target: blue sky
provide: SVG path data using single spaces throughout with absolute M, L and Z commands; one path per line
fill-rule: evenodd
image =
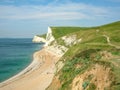
M 47 27 L 50 26 L 83 26 L 81 27 L 88 26 L 96 26 L 120 20 L 120 0 L 0 0 L 0 37 L 11 38 L 31 38 L 35 35 L 38 34 L 42 34 L 47 32 Z

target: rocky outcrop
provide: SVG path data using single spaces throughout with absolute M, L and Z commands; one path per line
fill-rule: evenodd
M 55 54 L 62 57 L 69 48 L 68 47 L 68 46 L 72 47 L 71 46 L 76 44 L 80 42 L 81 42 L 82 39 L 78 39 L 77 36 L 78 35 L 72 34 L 74 35 L 64 36 L 56 40 L 54 36 L 53 35 L 52 30 L 49 26 L 48 29 L 48 31 L 46 37 L 46 42 L 44 46 L 45 46 L 47 50 L 52 52 L 57 53 Z M 60 40 L 64 42 L 64 44 L 62 44 L 59 42 Z
M 64 47 L 66 46 L 59 45 L 55 44 L 57 45 L 54 45 L 46 47 L 46 51 L 47 50 L 54 53 L 58 56 L 62 57 L 68 49 L 69 48 Z
M 63 39 L 66 46 L 71 46 L 76 44 L 80 42 L 82 39 L 77 39 L 77 36 L 75 35 L 71 35 L 67 36 L 63 36 L 62 39 L 62 41 Z
M 63 56 L 64 54 L 68 49 L 69 48 L 64 47 L 66 46 L 60 45 L 58 44 L 54 37 L 52 33 L 52 29 L 49 27 L 48 26 L 48 30 L 46 38 L 46 42 L 44 46 L 45 46 L 46 50 L 47 50 L 54 53 L 59 56 Z M 53 42 L 53 43 L 52 44 L 52 42 Z
M 42 37 L 36 35 L 36 37 L 35 35 L 32 41 L 35 43 L 46 43 L 46 40 Z
M 72 47 L 71 46 L 76 44 L 80 42 L 82 39 L 78 39 L 77 36 L 78 35 L 74 35 L 64 36 L 58 39 L 63 40 L 64 44 L 63 45 L 58 42 L 60 40 L 56 40 L 54 36 L 53 37 L 53 33 L 51 27 L 48 27 L 48 31 L 46 35 L 46 39 L 45 39 L 42 37 L 36 35 L 35 37 L 34 35 L 33 42 L 38 43 L 44 42 L 46 44 L 44 46 L 46 49 L 47 50 L 50 52 L 52 52 L 56 54 L 57 55 L 62 57 L 69 48 L 68 47 L 68 46 Z

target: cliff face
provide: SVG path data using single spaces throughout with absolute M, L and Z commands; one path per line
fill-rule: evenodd
M 120 46 L 120 21 L 113 23 L 97 27 L 86 28 L 82 28 L 76 27 L 78 28 L 70 27 L 53 27 L 51 31 L 52 31 L 51 35 L 55 37 L 53 41 L 48 45 L 50 50 L 55 52 L 60 54 L 57 55 L 61 55 L 62 58 L 57 62 L 56 67 L 57 68 L 56 73 L 51 84 L 50 85 L 46 90 L 99 90 L 119 90 L 120 88 L 120 76 L 119 78 L 120 72 Z
M 36 35 L 36 37 L 35 35 L 32 41 L 35 43 L 46 43 L 46 40 L 42 37 L 40 37 Z
M 45 46 L 46 50 L 47 50 L 51 52 L 56 53 L 56 55 L 60 56 L 60 57 L 64 55 L 64 53 L 68 50 L 67 47 L 66 47 L 63 45 L 58 44 L 56 39 L 54 38 L 52 30 L 49 26 L 48 28 L 48 31 L 46 37 L 46 42 L 44 46 Z
M 67 35 L 60 37 L 56 39 L 55 39 L 52 28 L 50 27 L 48 27 L 48 31 L 46 37 L 46 42 L 44 46 L 46 47 L 46 49 L 57 54 L 58 56 L 62 56 L 66 53 L 69 48 L 78 43 L 82 40 L 81 39 L 77 39 L 77 36 L 73 34 L 71 35 Z
M 120 22 L 116 22 L 116 23 L 109 24 L 97 27 L 84 28 L 76 27 L 48 27 L 48 32 L 46 36 L 45 50 L 54 53 L 58 56 L 60 57 L 60 59 L 56 64 L 56 73 L 51 84 L 50 85 L 46 90 L 98 90 L 96 89 L 103 90 L 119 90 L 120 86 L 120 76 L 119 78 L 120 72 L 120 46 L 120 33 L 117 32 L 120 32 Z
M 46 37 L 46 41 L 45 46 L 47 46 L 51 44 L 51 42 L 55 40 L 54 36 L 52 35 L 52 31 L 50 27 L 48 27 L 48 31 Z

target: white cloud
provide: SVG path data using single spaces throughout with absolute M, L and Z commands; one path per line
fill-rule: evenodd
M 8 5 L 10 6 L 0 5 L 0 19 L 19 19 L 17 20 L 22 19 L 43 19 L 60 20 L 73 20 L 80 19 L 78 20 L 83 19 L 97 19 L 98 17 L 101 18 L 104 16 L 108 16 L 109 14 L 109 10 L 107 8 L 94 6 L 80 3 L 69 3 L 67 4 L 54 5 L 52 4 L 46 6 L 40 5 L 41 6 L 37 5 L 39 6 L 32 5 L 24 6 L 16 6 Z

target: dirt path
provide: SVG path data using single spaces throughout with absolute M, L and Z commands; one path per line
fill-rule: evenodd
M 107 40 L 108 44 L 111 46 L 115 47 L 116 49 L 120 49 L 120 46 L 115 45 L 111 43 L 110 39 L 107 35 L 103 35 Z
M 22 72 L 16 76 L 2 83 L 0 83 L 0 90 L 45 90 L 52 81 L 55 71 L 55 62 L 57 62 L 58 61 L 60 57 L 57 56 L 52 53 L 49 52 L 44 49 L 40 51 L 39 51 L 34 54 L 34 58 L 33 63 L 29 66 Z

